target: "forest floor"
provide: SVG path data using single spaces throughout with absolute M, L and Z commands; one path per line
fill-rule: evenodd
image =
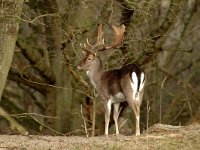
M 50 136 L 28 135 L 0 135 L 0 150 L 60 150 L 104 150 L 102 149 L 111 150 L 159 150 L 200 150 L 200 124 L 196 123 L 188 126 L 173 126 L 167 125 L 157 124 L 148 129 L 148 133 L 149 134 L 145 133 L 140 136 L 130 136 L 118 135 L 100 136 L 92 137 L 68 136 Z

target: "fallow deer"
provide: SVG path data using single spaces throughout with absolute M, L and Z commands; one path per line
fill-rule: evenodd
M 102 61 L 98 54 L 99 51 L 107 50 L 115 48 L 121 44 L 125 30 L 125 26 L 123 25 L 120 27 L 112 26 L 114 33 L 114 39 L 113 43 L 109 46 L 105 46 L 104 42 L 102 24 L 99 24 L 98 29 L 98 34 L 96 44 L 93 45 L 89 43 L 88 38 L 86 44 L 79 44 L 85 53 L 85 57 L 81 60 L 78 66 L 78 69 L 86 71 L 91 83 L 97 91 L 101 98 L 102 98 L 105 109 L 105 135 L 108 135 L 108 130 L 110 118 L 111 108 L 112 103 L 114 106 L 113 118 L 115 123 L 116 134 L 119 134 L 118 124 L 119 110 L 120 102 L 127 101 L 129 105 L 135 113 L 136 121 L 136 136 L 140 134 L 140 106 L 142 101 L 144 89 L 145 81 L 145 74 L 143 70 L 137 65 L 133 64 L 125 66 L 120 69 L 111 70 L 109 71 L 105 71 L 103 66 Z

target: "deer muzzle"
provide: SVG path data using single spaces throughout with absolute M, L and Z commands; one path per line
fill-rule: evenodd
M 76 67 L 78 68 L 76 69 L 81 70 L 81 67 L 79 66 Z

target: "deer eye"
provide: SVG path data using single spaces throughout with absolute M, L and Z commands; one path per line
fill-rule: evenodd
M 87 57 L 87 60 L 91 60 L 90 56 L 88 59 Z

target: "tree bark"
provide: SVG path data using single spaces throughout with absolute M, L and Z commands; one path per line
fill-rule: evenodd
M 61 15 L 60 17 L 57 13 L 59 12 L 59 7 L 57 2 L 52 0 L 46 0 L 48 1 L 41 2 L 40 5 L 40 9 L 41 13 L 46 14 L 55 14 L 55 16 L 47 16 L 44 18 L 46 34 L 47 45 L 48 53 L 49 60 L 53 71 L 55 76 L 55 80 L 54 87 L 50 87 L 46 97 L 47 97 L 46 106 L 46 115 L 55 116 L 59 119 L 48 119 L 47 118 L 46 123 L 57 130 L 61 132 L 64 132 L 68 130 L 70 126 L 70 122 L 69 119 L 71 115 L 72 92 L 71 83 L 71 78 L 70 74 L 67 70 L 66 66 L 67 65 L 62 62 L 62 53 L 61 49 L 62 37 Z
M 9 1 L 11 0 L 3 0 L 5 1 L 0 1 L 1 7 L 2 9 L 0 13 L 1 13 L 0 22 L 0 48 L 1 46 L 0 53 L 0 97 L 1 98 L 5 83 L 7 78 L 8 72 L 9 71 L 13 56 L 15 47 L 15 44 L 19 27 L 19 20 L 22 9 L 23 4 L 23 0 Z

